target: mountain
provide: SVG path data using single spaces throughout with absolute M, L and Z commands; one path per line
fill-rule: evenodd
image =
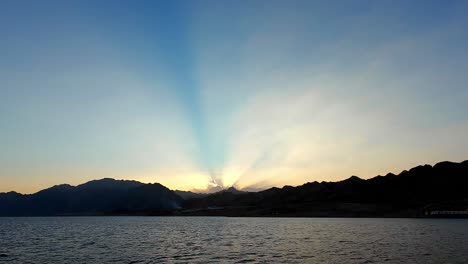
M 136 181 L 118 180 L 105 178 L 105 179 L 91 181 L 77 186 L 65 185 L 57 185 L 30 195 L 24 195 L 12 192 L 0 194 L 0 216 L 24 216 L 73 215 L 92 215 L 115 214 L 157 214 L 180 207 L 182 199 L 174 193 L 165 187 L 159 184 L 144 184 Z
M 0 216 L 96 215 L 181 215 L 256 216 L 312 216 L 379 217 L 419 217 L 442 211 L 465 211 L 468 218 L 468 160 L 460 163 L 441 162 L 433 166 L 425 165 L 406 170 L 397 175 L 391 173 L 365 180 L 355 176 L 339 182 L 311 182 L 295 187 L 291 186 L 277 187 L 257 192 L 243 192 L 232 187 L 215 193 L 207 194 L 179 191 L 172 191 L 159 184 L 146 184 L 135 181 L 104 179 L 92 181 L 77 186 L 65 185 L 57 185 L 30 195 L 25 195 L 14 192 L 0 193 Z
M 238 190 L 234 187 L 230 187 L 226 189 L 221 189 L 223 188 L 218 186 L 215 190 L 214 188 L 209 189 L 209 192 L 203 193 L 194 192 L 188 191 L 175 190 L 174 192 L 178 195 L 185 200 L 188 200 L 196 198 L 201 198 L 206 197 L 211 194 L 222 193 L 227 192 L 231 193 L 236 194 L 244 193 L 244 191 L 240 191 Z
M 181 214 L 204 215 L 250 216 L 386 216 L 390 217 L 405 216 L 422 216 L 427 212 L 435 210 L 466 210 L 468 206 L 468 160 L 460 163 L 444 162 L 439 163 L 434 166 L 426 165 L 413 168 L 396 175 L 390 173 L 385 176 L 379 176 L 366 180 L 353 176 L 345 180 L 337 182 L 311 182 L 298 187 L 286 186 L 282 188 L 272 188 L 263 191 L 242 193 L 220 192 L 205 197 L 188 200 L 184 202 L 184 206 L 187 210 Z
M 222 191 L 220 192 L 229 192 L 233 194 L 242 194 L 246 192 L 242 191 L 241 191 L 237 189 L 234 187 L 229 187 L 229 188 Z
M 209 194 L 205 193 L 200 193 L 188 191 L 174 190 L 174 193 L 178 195 L 180 197 L 185 200 L 193 199 L 194 198 L 200 198 L 205 197 Z

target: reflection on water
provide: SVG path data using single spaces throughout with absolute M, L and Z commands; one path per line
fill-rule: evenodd
M 295 218 L 234 218 L 212 217 L 52 217 L 48 218 L 0 218 L 0 263 L 166 263 L 215 263 L 224 262 L 231 263 L 242 262 L 283 263 L 468 263 L 468 221 L 459 219 L 391 219 Z

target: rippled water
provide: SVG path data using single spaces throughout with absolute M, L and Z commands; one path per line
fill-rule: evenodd
M 430 219 L 355 219 L 333 218 L 234 218 L 212 217 L 50 217 L 48 218 L 0 218 L 0 262 L 23 263 L 203 263 L 234 263 L 251 262 L 274 263 L 468 263 L 468 220 Z

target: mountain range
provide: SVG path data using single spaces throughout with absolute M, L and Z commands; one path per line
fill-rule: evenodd
M 468 209 L 468 160 L 460 163 L 441 162 L 433 166 L 425 165 L 406 170 L 397 175 L 390 173 L 384 176 L 378 176 L 365 180 L 355 176 L 339 182 L 310 182 L 297 187 L 287 186 L 280 188 L 275 187 L 257 192 L 244 192 L 231 188 L 211 194 L 204 194 L 182 191 L 172 191 L 160 184 L 146 184 L 135 181 L 104 179 L 92 181 L 77 186 L 59 185 L 26 196 L 15 192 L 0 193 L 0 216 L 41 216 L 64 215 L 177 215 L 181 216 L 202 215 L 235 216 L 330 216 L 369 217 L 422 217 L 433 211 L 443 210 L 462 211 Z
M 182 198 L 169 189 L 158 183 L 152 184 L 146 184 L 135 181 L 121 180 L 117 180 L 106 178 L 104 179 L 91 181 L 77 186 L 73 186 L 65 184 L 61 185 L 57 185 L 30 195 L 25 195 L 14 192 L 0 194 L 0 216 L 38 216 L 61 215 L 93 215 L 120 214 L 159 213 L 163 211 L 179 208 L 182 203 Z

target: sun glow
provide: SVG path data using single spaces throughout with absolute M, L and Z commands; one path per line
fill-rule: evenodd
M 230 187 L 235 186 L 236 183 L 238 179 L 239 179 L 242 172 L 241 168 L 237 166 L 235 167 L 229 167 L 223 170 L 221 181 L 223 187 L 226 188 Z
M 210 185 L 209 185 L 211 178 L 207 173 L 197 172 L 179 172 L 175 173 L 172 173 L 169 175 L 166 174 L 161 177 L 153 176 L 146 178 L 151 180 L 156 181 L 171 189 L 176 190 L 205 190 L 209 189 Z
M 355 5 L 338 5 L 337 13 L 327 14 L 319 1 L 299 1 L 292 5 L 285 1 L 270 1 L 268 6 L 254 0 L 240 5 L 234 0 L 219 5 L 203 1 L 175 4 L 180 1 L 144 1 L 136 6 L 127 1 L 117 8 L 103 8 L 92 1 L 76 1 L 77 9 L 53 0 L 37 10 L 37 5 L 5 4 L 0 1 L 0 186 L 0 192 L 16 191 L 30 193 L 52 185 L 66 183 L 77 185 L 93 179 L 111 178 L 163 184 L 170 189 L 212 191 L 231 187 L 252 189 L 301 184 L 308 181 L 335 181 L 355 175 L 365 178 L 392 171 L 396 173 L 418 164 L 432 164 L 442 160 L 464 160 L 468 155 L 468 103 L 466 64 L 468 57 L 467 4 L 451 0 L 447 8 L 429 4 L 422 9 L 410 1 L 379 3 L 371 8 L 349 8 Z

